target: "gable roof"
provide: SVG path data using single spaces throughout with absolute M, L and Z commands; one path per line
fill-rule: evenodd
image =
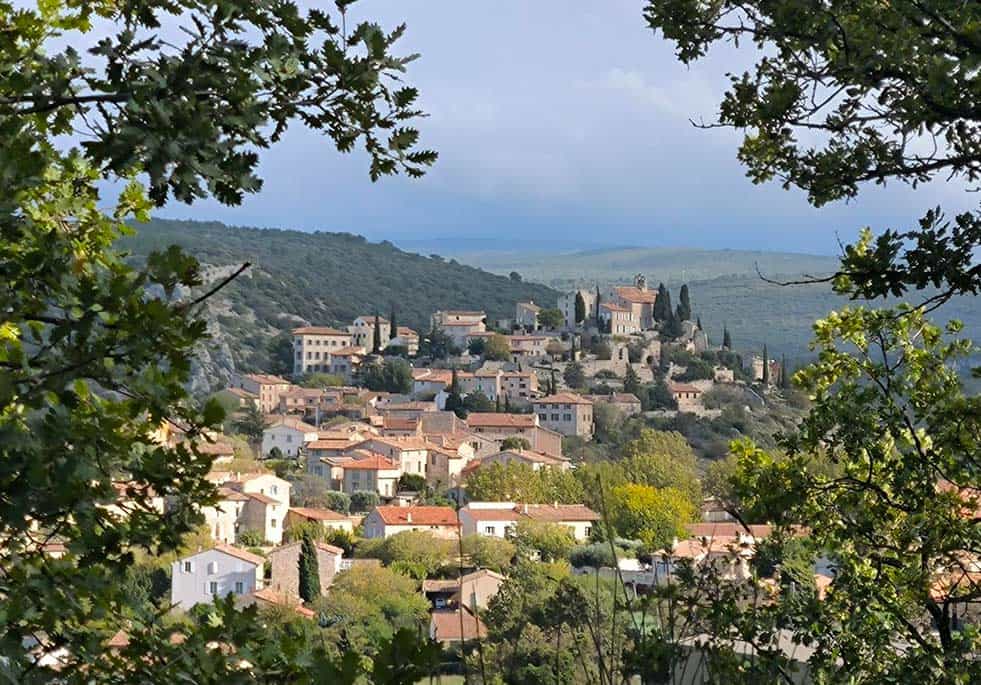
M 656 291 L 646 290 L 642 290 L 633 286 L 619 286 L 614 289 L 618 297 L 629 302 L 645 304 L 652 304 L 655 302 L 657 295 Z
M 745 528 L 739 522 L 712 522 L 687 524 L 686 528 L 689 534 L 694 537 L 721 538 L 733 538 L 748 534 Z M 771 534 L 773 527 L 769 525 L 748 525 L 749 533 L 755 538 L 764 538 Z
M 591 405 L 594 403 L 584 396 L 571 393 L 559 393 L 554 395 L 544 397 L 533 400 L 533 404 L 578 404 Z
M 291 429 L 306 433 L 316 433 L 318 428 L 295 417 L 289 416 L 276 416 L 265 430 L 282 426 Z
M 289 385 L 290 382 L 278 376 L 269 374 L 249 373 L 242 376 L 254 381 L 257 383 L 265 385 Z
M 390 460 L 383 455 L 362 450 L 355 450 L 352 454 L 356 458 L 339 466 L 345 470 L 401 470 L 401 465 L 397 462 Z
M 467 417 L 467 424 L 471 427 L 518 427 L 527 428 L 537 426 L 537 416 L 533 414 L 521 414 L 486 412 L 472 412 Z
M 519 506 L 522 514 L 533 520 L 544 522 L 587 521 L 595 521 L 600 519 L 600 515 L 583 504 L 568 504 L 536 505 L 528 504 Z
M 234 546 L 222 543 L 216 543 L 212 549 L 224 553 L 228 555 L 258 566 L 263 566 L 265 562 L 265 558 Z M 191 556 L 196 556 L 210 550 L 204 550 Z
M 291 602 L 289 598 L 277 592 L 271 588 L 267 587 L 255 591 L 245 597 L 250 597 L 255 601 L 290 607 L 297 613 L 304 617 L 312 619 L 317 615 L 314 611 L 297 602 Z
M 340 556 L 344 553 L 344 549 L 319 541 L 314 541 L 315 547 L 323 551 Z M 295 541 L 281 545 L 277 547 L 269 552 L 270 556 L 293 548 L 302 544 L 303 540 L 295 540 Z
M 478 620 L 469 609 L 462 605 L 457 609 L 450 609 L 434 610 L 431 615 L 431 624 L 434 637 L 437 641 L 451 641 L 470 640 L 487 636 L 487 629 L 483 622 Z
M 449 506 L 393 506 L 381 505 L 374 508 L 385 525 L 419 525 L 442 526 L 458 526 L 458 521 L 457 513 Z
M 348 517 L 332 510 L 321 508 L 291 507 L 288 511 L 303 518 L 320 521 L 349 521 Z
M 292 330 L 292 334 L 297 335 L 311 335 L 334 336 L 339 336 L 350 337 L 350 333 L 333 328 L 320 326 L 307 326 L 303 327 L 299 327 Z
M 669 389 L 672 393 L 681 392 L 702 394 L 702 390 L 695 386 L 689 384 L 679 383 L 673 383 L 669 383 Z

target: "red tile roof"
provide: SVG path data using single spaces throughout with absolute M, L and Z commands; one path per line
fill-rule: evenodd
M 271 588 L 264 588 L 251 593 L 251 597 L 255 600 L 266 603 L 290 607 L 297 613 L 307 618 L 314 618 L 317 614 L 312 610 L 307 608 L 296 602 L 292 602 L 285 596 L 277 592 Z
M 468 426 L 475 427 L 520 427 L 524 428 L 533 427 L 537 424 L 537 417 L 533 414 L 518 414 L 486 412 L 488 413 L 475 412 L 469 414 L 467 418 Z
M 526 505 L 518 505 L 518 510 L 532 520 L 548 522 L 581 521 L 595 521 L 600 519 L 600 515 L 585 505 L 577 504 L 535 505 L 530 504 Z
M 278 376 L 269 374 L 244 374 L 244 377 L 263 385 L 289 385 L 290 382 Z
M 327 509 L 320 508 L 292 507 L 288 511 L 306 519 L 321 521 L 349 521 L 348 517 L 337 512 Z
M 478 620 L 470 610 L 462 606 L 458 609 L 434 610 L 431 615 L 431 621 L 435 641 L 450 641 L 473 640 L 487 635 L 486 627 L 483 622 Z M 463 630 L 461 634 L 461 622 Z
M 670 383 L 669 388 L 672 393 L 677 393 L 681 392 L 699 394 L 703 392 L 697 387 L 692 385 L 681 383 Z
M 386 525 L 418 525 L 441 526 L 458 526 L 458 521 L 457 513 L 451 507 L 443 506 L 377 506 L 375 510 Z
M 651 304 L 655 302 L 657 295 L 656 291 L 645 290 L 643 291 L 636 287 L 632 286 L 622 286 L 615 288 L 617 296 L 624 300 L 634 303 Z
M 293 335 L 311 335 L 334 336 L 339 336 L 350 337 L 350 333 L 329 327 L 315 326 L 307 326 L 305 327 L 299 327 L 292 330 Z
M 734 538 L 746 534 L 746 528 L 737 522 L 707 522 L 688 524 L 686 527 L 690 535 L 694 537 L 723 538 Z M 749 525 L 748 527 L 753 537 L 762 538 L 769 536 L 773 530 L 771 525 Z
M 216 543 L 212 549 L 220 551 L 244 561 L 260 566 L 264 566 L 265 558 L 237 547 L 221 543 Z
M 346 470 L 399 470 L 401 467 L 399 463 L 390 460 L 382 455 L 375 453 L 368 453 L 363 450 L 357 450 L 352 453 L 355 459 L 342 465 L 342 468 Z M 368 455 L 358 458 L 359 452 Z
M 533 400 L 533 404 L 578 404 L 591 405 L 594 403 L 584 396 L 571 393 L 560 393 L 553 395 L 544 397 Z

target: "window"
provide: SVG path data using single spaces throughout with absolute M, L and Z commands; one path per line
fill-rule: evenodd
M 273 495 L 277 495 L 278 493 L 278 486 L 274 484 L 270 486 L 270 494 Z
M 568 413 L 567 413 L 563 415 L 563 420 L 566 421 L 571 421 L 572 419 L 572 415 Z
M 209 594 L 213 596 L 218 594 L 218 590 L 219 586 L 217 582 L 213 581 L 209 583 Z
M 271 528 L 275 529 L 277 526 L 277 520 L 275 519 L 270 519 L 270 528 Z
M 183 571 L 186 573 L 191 573 L 193 570 L 193 566 L 192 562 L 188 561 L 184 561 L 186 562 L 183 562 Z
M 236 581 L 234 586 L 235 590 L 234 589 L 235 593 L 240 595 L 244 593 L 244 583 L 241 581 Z
M 556 413 L 555 413 L 551 415 L 551 420 L 554 421 L 559 421 L 560 419 L 560 415 Z
M 287 443 L 291 443 L 292 441 L 292 435 L 288 435 L 290 434 L 286 435 L 286 441 Z
M 549 419 L 548 418 L 547 414 L 543 413 L 541 414 L 539 414 L 539 419 L 542 421 L 546 421 Z
M 485 526 L 484 531 L 485 534 L 490 535 L 495 535 L 496 530 L 494 526 Z
M 591 533 L 591 526 L 586 526 L 584 529 L 585 537 L 589 537 Z
M 208 562 L 207 571 L 208 575 L 215 575 L 218 571 L 218 565 L 216 561 Z

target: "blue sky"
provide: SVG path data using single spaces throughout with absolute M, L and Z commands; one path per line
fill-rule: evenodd
M 797 191 L 785 191 L 776 184 L 752 186 L 735 157 L 739 136 L 733 131 L 695 129 L 688 118 L 712 119 L 726 82 L 725 73 L 748 66 L 751 56 L 724 47 L 690 69 L 676 62 L 669 44 L 645 28 L 639 0 L 553 0 L 478 2 L 435 0 L 362 0 L 353 7 L 354 16 L 370 16 L 389 28 L 402 20 L 409 25 L 402 50 L 422 53 L 406 78 L 419 87 L 429 117 L 419 123 L 424 143 L 441 153 L 436 167 L 423 180 L 387 179 L 371 184 L 362 154 L 337 155 L 329 140 L 297 126 L 277 147 L 263 152 L 264 190 L 233 209 L 210 202 L 166 206 L 159 215 L 174 218 L 215 219 L 235 224 L 362 233 L 371 239 L 493 238 L 517 243 L 524 239 L 561 240 L 564 244 L 720 247 L 837 253 L 836 233 L 847 241 L 860 226 L 904 227 L 933 204 L 959 210 L 968 202 L 962 188 L 937 182 L 913 191 L 897 183 L 885 189 L 868 186 L 860 200 L 814 210 Z

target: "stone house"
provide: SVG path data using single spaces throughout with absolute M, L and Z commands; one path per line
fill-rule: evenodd
M 392 498 L 397 492 L 399 479 L 403 472 L 399 463 L 381 454 L 358 449 L 351 452 L 352 459 L 341 464 L 343 472 L 343 491 L 349 494 L 362 490 L 375 492 L 382 498 Z
M 581 542 L 589 539 L 593 525 L 601 519 L 599 515 L 584 505 L 576 504 L 533 505 L 510 502 L 470 502 L 459 511 L 462 535 L 477 534 L 503 538 L 510 536 L 514 531 L 519 521 L 534 521 L 562 525 L 569 528 L 575 540 Z
M 418 352 L 420 339 L 418 333 L 414 330 L 408 327 L 398 326 L 396 336 L 389 341 L 388 346 L 402 347 L 405 348 L 408 355 L 415 356 Z
M 396 437 L 372 437 L 362 443 L 361 448 L 378 453 L 399 464 L 403 474 L 413 474 L 425 477 L 427 468 L 429 443 L 423 438 L 416 436 L 406 436 Z
M 212 603 L 215 596 L 223 597 L 230 593 L 239 596 L 250 594 L 261 587 L 265 560 L 260 556 L 229 545 L 217 544 L 214 548 L 184 557 L 172 563 L 171 584 L 171 603 L 187 610 L 195 605 Z
M 263 432 L 263 437 L 261 451 L 264 456 L 268 456 L 272 449 L 278 447 L 281 453 L 288 457 L 297 457 L 301 452 L 306 444 L 317 440 L 319 436 L 317 427 L 291 416 L 276 416 Z
M 322 326 L 307 326 L 292 329 L 294 354 L 293 375 L 302 375 L 313 372 L 330 372 L 331 352 L 352 346 L 352 337 L 349 332 Z
M 584 396 L 568 393 L 561 393 L 554 395 L 536 399 L 532 402 L 535 413 L 543 426 L 568 436 L 574 435 L 590 439 L 594 432 L 593 411 L 593 402 Z
M 234 374 L 230 381 L 230 389 L 242 389 L 256 397 L 258 406 L 262 413 L 269 414 L 277 411 L 280 403 L 280 395 L 290 390 L 293 386 L 290 382 L 278 376 L 266 374 Z
M 287 513 L 285 527 L 288 531 L 291 527 L 311 523 L 319 525 L 326 530 L 340 530 L 353 534 L 354 527 L 351 518 L 345 515 L 329 509 L 302 507 L 291 507 Z
M 454 346 L 462 350 L 466 349 L 470 335 L 483 334 L 487 332 L 486 325 L 486 313 L 482 311 L 442 310 L 434 312 L 432 319 L 433 325 L 441 329 L 451 340 Z
M 600 307 L 600 320 L 603 325 L 603 330 L 613 335 L 629 335 L 640 331 L 641 327 L 638 317 L 632 309 L 613 302 L 601 302 Z
M 635 278 L 634 286 L 618 286 L 613 289 L 612 302 L 631 311 L 641 329 L 648 330 L 654 328 L 654 321 L 653 310 L 657 295 L 656 291 L 649 290 L 645 276 L 638 274 Z
M 532 300 L 528 302 L 517 302 L 514 323 L 515 326 L 530 331 L 538 330 L 539 326 L 538 319 L 538 314 L 541 310 L 540 306 L 536 305 Z
M 549 455 L 544 453 L 523 449 L 509 449 L 500 452 L 475 459 L 468 463 L 463 470 L 463 476 L 475 470 L 494 464 L 505 465 L 511 463 L 516 463 L 528 466 L 535 471 L 549 468 L 566 471 L 572 468 L 568 458 Z
M 642 405 L 641 400 L 631 393 L 612 393 L 608 395 L 587 395 L 586 397 L 595 403 L 606 403 L 616 408 L 626 416 L 632 416 L 641 413 L 642 409 Z
M 669 382 L 669 389 L 678 406 L 678 411 L 692 413 L 696 413 L 702 408 L 701 401 L 702 390 L 696 386 L 683 383 Z
M 427 531 L 440 538 L 455 539 L 459 533 L 459 519 L 452 507 L 444 506 L 377 506 L 365 518 L 362 524 L 365 538 L 382 538 L 408 531 Z
M 564 294 L 559 297 L 557 301 L 557 307 L 562 313 L 564 318 L 565 328 L 571 330 L 576 328 L 575 315 L 575 304 L 577 294 L 581 295 L 585 305 L 585 313 L 587 322 L 595 316 L 596 302 L 596 295 L 595 291 L 586 289 L 579 289 Z
M 352 341 L 352 345 L 362 347 L 369 351 L 374 350 L 375 315 L 363 315 L 354 319 L 353 323 L 348 329 L 351 335 Z M 391 324 L 386 318 L 379 316 L 378 318 L 381 335 L 381 339 L 379 346 L 382 350 L 388 345 L 391 335 Z
M 270 552 L 267 557 L 271 567 L 269 588 L 287 597 L 299 598 L 299 563 L 302 547 L 302 541 L 298 540 L 291 543 L 278 547 Z M 316 551 L 321 596 L 326 594 L 333 582 L 335 576 L 341 569 L 343 549 L 318 541 L 314 543 Z

